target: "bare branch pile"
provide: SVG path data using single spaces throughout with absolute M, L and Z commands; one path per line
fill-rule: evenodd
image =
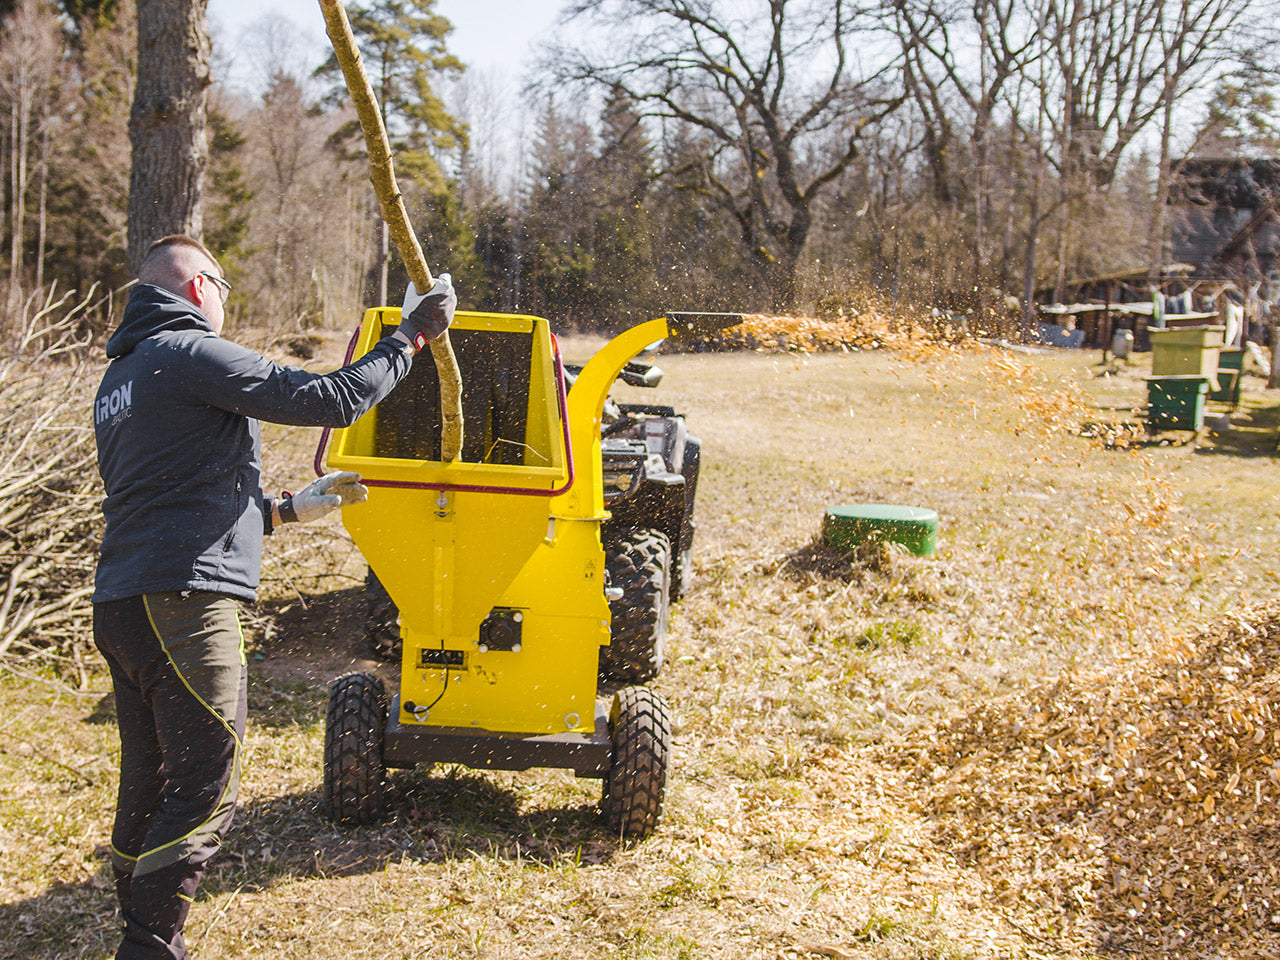
M 1165 956 L 1274 956 L 1280 948 L 1280 772 L 1280 607 L 1273 605 L 1239 615 L 1215 632 L 1185 641 L 1172 650 L 1150 652 L 1112 670 L 1066 675 L 1033 693 L 986 704 L 939 731 L 933 745 L 900 753 L 920 789 L 920 808 L 960 859 L 983 870 L 1010 916 L 1058 916 L 1062 927 L 1047 933 L 1083 944 L 1102 943 L 1109 949 Z
M 101 496 L 89 413 L 96 370 L 85 358 L 84 312 L 91 296 L 79 301 L 51 290 L 29 299 L 7 338 L 0 366 L 0 657 L 30 657 L 55 661 L 63 671 L 85 677 L 83 654 L 90 632 L 89 598 L 100 528 L 98 508 Z

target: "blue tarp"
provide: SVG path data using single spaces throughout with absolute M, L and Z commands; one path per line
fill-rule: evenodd
M 1084 342 L 1084 331 L 1079 329 L 1070 330 L 1053 323 L 1039 322 L 1037 337 L 1039 342 L 1052 346 L 1068 348 L 1079 348 Z

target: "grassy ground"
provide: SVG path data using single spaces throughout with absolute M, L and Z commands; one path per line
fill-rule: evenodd
M 619 843 L 596 824 L 597 784 L 553 771 L 483 775 L 452 768 L 396 775 L 392 816 L 381 826 L 338 831 L 318 814 L 325 684 L 360 660 L 360 559 L 336 525 L 288 532 L 271 544 L 264 601 L 249 616 L 255 640 L 244 808 L 193 909 L 188 938 L 198 959 L 467 957 L 758 958 L 809 957 L 923 958 L 1081 956 L 1118 952 L 1212 954 L 1232 937 L 1157 949 L 1137 918 L 1117 917 L 1106 888 L 1049 884 L 1049 860 L 993 856 L 991 838 L 1020 812 L 994 757 L 964 787 L 990 801 L 964 835 L 938 802 L 940 744 L 974 712 L 1007 713 L 1051 684 L 1142 658 L 1275 591 L 1280 504 L 1274 492 L 1278 405 L 1252 378 L 1232 432 L 1187 443 L 1177 435 L 1119 448 L 1075 434 L 1082 422 L 1123 420 L 1142 395 L 1141 369 L 1104 370 L 1093 353 L 1030 354 L 925 348 L 809 357 L 704 354 L 662 357 L 662 388 L 628 395 L 676 404 L 705 443 L 694 584 L 675 614 L 668 666 L 657 684 L 676 710 L 676 754 L 663 829 L 642 844 Z M 106 958 L 114 947 L 113 901 L 104 851 L 114 794 L 115 735 L 104 679 L 79 692 L 11 667 L 0 694 L 9 721 L 0 737 L 0 958 Z M 927 561 L 887 552 L 846 559 L 815 539 L 826 506 L 870 500 L 936 508 L 942 520 L 939 556 Z M 272 485 L 292 487 L 305 477 L 313 435 L 269 430 L 265 457 Z M 1111 427 L 1101 434 L 1126 441 L 1136 434 Z

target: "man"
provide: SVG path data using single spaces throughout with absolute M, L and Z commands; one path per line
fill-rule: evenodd
M 93 594 L 95 641 L 112 671 L 121 741 L 121 776 L 111 850 L 125 932 L 116 960 L 184 960 L 183 926 L 203 868 L 230 826 L 239 786 L 246 715 L 246 669 L 236 601 L 256 599 L 263 537 L 281 523 L 312 521 L 344 503 L 361 502 L 367 492 L 353 472 L 320 477 L 295 496 L 265 497 L 260 486 L 259 420 L 306 426 L 348 426 L 385 396 L 408 373 L 414 353 L 450 325 L 457 300 L 447 273 L 423 296 L 409 285 L 400 327 L 357 361 L 325 376 L 278 365 L 220 337 L 230 288 L 214 256 L 195 239 L 173 235 L 157 241 L 145 255 L 121 323 L 107 342 L 108 365 L 93 410 L 106 523 Z

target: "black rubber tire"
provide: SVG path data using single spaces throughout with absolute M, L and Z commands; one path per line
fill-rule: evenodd
M 330 687 L 326 719 L 324 758 L 324 804 L 326 815 L 338 823 L 348 825 L 361 825 L 375 822 L 384 814 L 386 765 L 383 756 L 383 743 L 389 703 L 382 679 L 368 673 L 348 673 L 334 680 Z
M 670 603 L 674 605 L 683 598 L 692 580 L 692 562 L 691 549 L 685 549 L 680 553 L 672 570 L 672 576 L 670 592 Z
M 660 672 L 663 662 L 670 604 L 671 548 L 666 534 L 652 529 L 636 529 L 628 532 L 606 548 L 606 562 L 610 588 L 621 588 L 623 596 L 610 602 L 611 621 L 609 645 L 600 649 L 599 673 L 606 681 L 618 683 L 642 683 L 654 679 Z
M 365 634 L 371 658 L 386 662 L 395 662 L 400 660 L 402 648 L 401 626 L 398 607 L 374 572 L 369 567 L 365 580 L 366 601 Z
M 648 687 L 625 687 L 615 695 L 610 714 L 609 725 L 612 744 L 612 762 L 603 784 L 601 811 L 609 832 L 624 837 L 640 839 L 649 836 L 657 827 L 662 817 L 671 747 L 671 725 L 665 700 Z

